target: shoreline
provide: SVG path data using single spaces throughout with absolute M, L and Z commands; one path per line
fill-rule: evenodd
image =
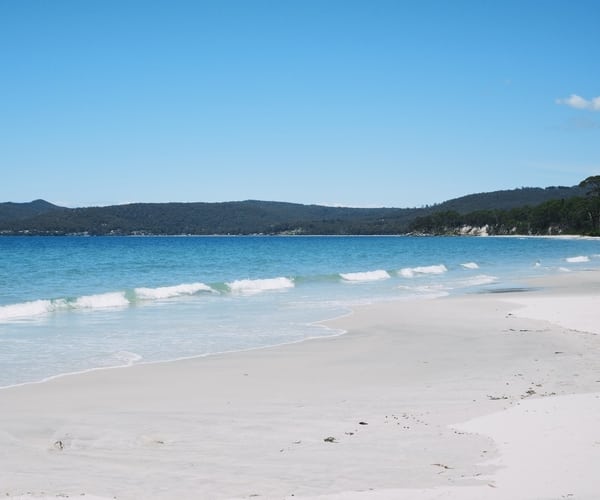
M 589 404 L 599 390 L 600 337 L 520 315 L 528 309 L 521 299 L 558 311 L 564 297 L 599 297 L 600 272 L 581 272 L 534 280 L 547 286 L 537 291 L 451 296 L 431 300 L 384 302 L 356 307 L 353 312 L 322 323 L 348 333 L 270 347 L 82 373 L 0 390 L 0 405 L 3 409 L 0 443 L 6 452 L 0 463 L 0 495 L 91 495 L 114 498 L 251 498 L 291 498 L 435 498 L 444 491 L 448 498 L 520 498 L 538 498 L 545 485 L 537 483 L 515 485 L 514 466 L 501 460 L 516 460 L 513 451 L 480 430 L 493 429 L 494 414 L 516 421 L 505 441 L 513 436 L 528 412 L 544 412 L 548 402 L 564 410 L 561 398 L 582 394 L 567 404 Z M 578 461 L 577 468 L 590 471 L 589 480 L 573 484 L 568 473 L 556 473 L 552 485 L 585 498 L 586 489 L 599 487 L 590 463 Z M 573 435 L 573 414 L 553 424 Z M 600 452 L 591 434 L 592 449 L 576 449 L 581 456 L 596 458 Z
M 598 240 L 600 236 L 595 236 L 583 234 L 447 234 L 425 233 L 414 233 L 375 234 L 297 234 L 275 233 L 223 234 L 219 233 L 211 234 L 93 234 L 76 233 L 56 234 L 14 234 L 0 233 L 0 237 L 23 237 L 28 238 L 33 237 L 50 238 L 63 237 L 86 238 L 207 238 L 272 238 L 276 237 L 289 238 L 303 237 L 310 238 L 347 238 L 351 237 L 370 238 L 386 238 L 413 237 L 417 238 L 426 237 L 438 237 L 443 238 L 447 237 L 488 238 L 539 238 L 562 239 L 583 239 Z
M 336 337 L 347 334 L 348 331 L 329 327 L 327 323 L 353 315 L 355 310 L 348 308 L 348 311 L 334 317 L 316 321 L 306 324 L 312 326 L 316 325 L 332 333 L 328 335 L 308 337 L 279 344 L 267 345 L 235 350 L 204 353 L 170 359 L 149 361 L 133 361 L 127 364 L 111 366 L 102 366 L 90 368 L 78 371 L 61 373 L 49 376 L 39 380 L 29 381 L 12 384 L 4 386 L 0 386 L 0 392 L 6 389 L 10 389 L 24 386 L 44 384 L 53 380 L 67 377 L 83 375 L 97 371 L 118 370 L 127 369 L 132 367 L 158 364 L 173 363 L 216 356 L 234 355 L 240 353 L 251 352 L 257 350 L 269 349 L 297 344 L 303 342 Z M 422 297 L 408 297 L 411 299 L 422 300 Z
M 0 391 L 7 389 L 35 384 L 42 384 L 60 378 L 72 376 L 82 375 L 90 372 L 130 368 L 136 366 L 169 363 L 194 359 L 199 359 L 207 357 L 249 352 L 256 350 L 267 349 L 291 345 L 308 341 L 330 338 L 345 335 L 348 330 L 339 330 L 334 328 L 330 328 L 327 323 L 353 315 L 356 307 L 362 307 L 380 303 L 389 303 L 396 302 L 430 300 L 444 297 L 450 295 L 441 293 L 426 294 L 402 297 L 391 297 L 381 298 L 372 302 L 353 306 L 344 306 L 348 311 L 335 316 L 315 321 L 305 324 L 308 326 L 317 326 L 336 333 L 319 336 L 311 336 L 287 342 L 233 350 L 211 352 L 160 360 L 137 361 L 133 361 L 127 364 L 110 366 L 98 366 L 77 371 L 61 373 L 42 378 L 43 379 L 21 382 L 0 386 Z M 459 295 L 470 293 L 462 291 Z M 135 353 L 130 353 L 137 356 L 139 356 Z
M 143 361 L 133 361 L 127 364 L 110 366 L 99 366 L 78 371 L 61 373 L 49 376 L 39 380 L 35 380 L 0 386 L 0 391 L 23 386 L 32 385 L 43 384 L 59 378 L 82 375 L 92 372 L 99 371 L 127 369 L 136 366 L 170 363 L 189 360 L 198 359 L 214 356 L 230 355 L 240 353 L 251 352 L 257 350 L 268 349 L 293 345 L 304 342 L 337 337 L 347 334 L 348 330 L 340 330 L 327 326 L 327 323 L 336 321 L 353 315 L 356 308 L 365 307 L 380 303 L 387 303 L 411 301 L 432 300 L 449 296 L 441 294 L 437 295 L 432 293 L 428 295 L 384 298 L 370 303 L 353 306 L 348 306 L 348 311 L 337 316 L 316 321 L 306 324 L 309 326 L 319 326 L 327 330 L 335 332 L 328 335 L 318 336 L 311 336 L 283 343 L 253 347 L 242 349 L 206 353 L 161 360 Z M 463 292 L 454 296 L 460 296 L 471 292 Z M 484 291 L 474 293 L 498 293 L 492 292 Z
M 139 366 L 174 363 L 205 358 L 215 356 L 223 356 L 232 355 L 266 349 L 289 346 L 304 342 L 337 337 L 346 334 L 348 331 L 341 331 L 331 334 L 318 337 L 308 337 L 279 344 L 268 345 L 235 350 L 214 352 L 162 360 L 133 362 L 123 365 L 93 367 L 79 371 L 62 373 L 46 377 L 40 380 L 23 382 L 4 386 L 0 386 L 0 394 L 3 390 L 27 386 L 44 384 L 60 378 L 83 375 L 99 371 L 122 370 Z M 354 314 L 352 311 L 337 317 L 317 321 L 308 325 L 320 325 L 324 328 L 334 332 L 337 331 L 323 324 Z

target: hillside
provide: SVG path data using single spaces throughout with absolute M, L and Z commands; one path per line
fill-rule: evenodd
M 12 222 L 30 218 L 50 212 L 64 210 L 64 208 L 50 203 L 44 200 L 39 199 L 26 203 L 16 203 L 10 202 L 0 203 L 0 225 L 11 224 Z
M 578 186 L 569 187 L 559 186 L 552 186 L 545 188 L 538 188 L 530 187 L 482 193 L 472 194 L 446 201 L 433 207 L 435 211 L 442 210 L 452 210 L 462 214 L 483 210 L 495 210 L 493 209 L 505 210 L 525 206 L 534 206 L 551 200 L 572 198 L 586 195 L 586 189 Z
M 591 176 L 581 182 L 579 188 L 570 190 L 575 196 L 548 199 L 538 204 L 529 203 L 512 207 L 508 204 L 499 203 L 493 208 L 481 208 L 471 211 L 460 211 L 452 208 L 463 208 L 470 205 L 450 202 L 444 205 L 444 209 L 438 209 L 431 213 L 418 215 L 409 225 L 410 232 L 420 234 L 442 234 L 446 235 L 477 234 L 507 235 L 516 234 L 530 235 L 571 234 L 600 236 L 600 176 Z M 555 188 L 557 192 L 568 193 L 567 188 Z M 543 193 L 537 193 L 538 197 L 547 194 L 548 189 Z M 514 199 L 515 192 L 509 192 Z M 483 206 L 483 203 L 470 206 Z M 577 195 L 578 190 L 583 194 Z
M 443 211 L 464 214 L 479 210 L 505 210 L 526 205 L 532 206 L 550 200 L 568 199 L 582 194 L 581 188 L 525 188 L 468 195 L 425 208 L 350 208 L 250 200 L 235 202 L 211 203 L 146 203 L 70 209 L 56 206 L 42 200 L 26 203 L 0 203 L 0 234 L 11 235 L 21 234 L 60 235 L 72 234 L 115 235 L 155 234 L 159 235 L 180 234 L 206 235 L 223 234 L 401 234 L 410 230 L 415 220 Z
M 178 203 L 150 204 L 140 203 L 114 206 L 68 209 L 61 211 L 50 211 L 33 217 L 14 220 L 9 223 L 0 223 L 0 232 L 7 234 L 79 234 L 84 233 L 96 235 L 109 234 L 190 234 L 200 235 L 223 234 L 271 234 L 292 233 L 319 234 L 346 234 L 356 231 L 367 231 L 368 227 L 381 225 L 381 221 L 388 217 L 404 219 L 403 215 L 415 211 L 410 209 L 359 209 L 248 200 L 239 202 L 209 203 Z

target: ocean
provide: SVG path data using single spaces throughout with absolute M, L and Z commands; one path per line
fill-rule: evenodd
M 216 237 L 0 237 L 0 387 L 46 380 L 64 374 L 263 347 L 340 334 L 318 323 L 349 312 L 352 306 L 387 300 L 425 300 L 449 294 L 498 292 L 523 287 L 527 277 L 600 268 L 600 240 L 580 238 L 424 237 L 272 237 L 266 236 Z

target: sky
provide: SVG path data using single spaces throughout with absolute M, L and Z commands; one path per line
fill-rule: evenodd
M 64 206 L 93 206 L 136 202 L 266 200 L 368 207 L 412 207 L 436 203 L 466 194 L 522 187 L 570 186 L 600 172 L 600 27 L 600 1 L 575 0 L 464 1 L 400 0 L 193 0 L 0 0 L 0 201 L 26 202 L 39 198 Z

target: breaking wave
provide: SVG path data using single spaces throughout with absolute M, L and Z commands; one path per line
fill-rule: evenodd
M 36 317 L 46 314 L 55 310 L 56 306 L 54 302 L 49 300 L 36 300 L 33 301 L 15 304 L 0 306 L 0 321 L 7 321 L 17 319 L 22 319 Z
M 399 275 L 406 278 L 412 278 L 418 275 L 429 274 L 434 274 L 434 275 L 446 273 L 447 271 L 446 265 L 440 264 L 438 265 L 424 266 L 409 268 L 404 268 L 397 272 Z
M 479 265 L 477 263 L 473 262 L 469 262 L 461 264 L 462 267 L 466 269 L 478 269 L 479 267 Z
M 163 299 L 205 291 L 215 292 L 211 287 L 201 283 L 194 283 L 168 287 L 150 288 L 136 288 L 131 292 L 119 291 L 80 296 L 75 298 L 44 299 L 0 306 L 0 322 L 13 321 L 21 321 L 40 318 L 46 315 L 60 311 L 73 310 L 93 310 L 127 308 L 139 300 L 143 301 Z
M 376 281 L 380 280 L 389 279 L 390 277 L 389 273 L 384 270 L 377 270 L 373 271 L 364 272 L 346 273 L 340 273 L 340 277 L 345 281 L 354 282 L 361 282 Z
M 155 300 L 171 298 L 186 295 L 192 295 L 201 292 L 207 292 L 216 293 L 216 291 L 209 286 L 203 283 L 191 283 L 189 284 L 182 284 L 174 286 L 170 286 L 153 288 L 135 288 L 135 294 L 138 299 L 143 300 Z
M 585 256 L 581 255 L 583 256 L 578 256 L 566 258 L 565 260 L 570 263 L 578 263 L 589 262 L 590 260 L 588 256 Z
M 111 292 L 107 293 L 77 297 L 73 302 L 67 302 L 68 306 L 74 309 L 97 309 L 112 308 L 125 307 L 130 304 L 129 300 L 125 297 L 125 292 Z
M 8 305 L 0 306 L 0 322 L 19 320 L 34 319 L 61 310 L 96 309 L 119 308 L 128 306 L 130 303 L 126 297 L 124 292 L 112 292 L 100 294 L 82 296 L 74 299 L 58 299 L 48 300 L 44 299 Z
M 250 279 L 238 280 L 226 283 L 227 286 L 232 293 L 241 294 L 255 294 L 267 291 L 283 290 L 287 289 L 294 288 L 294 282 L 292 279 L 284 277 L 276 277 L 278 278 L 260 279 Z
M 200 293 L 207 293 L 218 294 L 222 292 L 249 295 L 266 291 L 283 290 L 295 287 L 294 282 L 291 278 L 279 277 L 270 279 L 238 280 L 223 284 L 217 284 L 217 289 L 203 283 L 187 283 L 171 286 L 150 288 L 145 286 L 126 291 L 118 291 L 89 295 L 84 295 L 74 298 L 43 299 L 0 306 L 0 322 L 34 320 L 59 311 L 76 310 L 96 310 L 125 308 L 140 303 L 194 295 Z

